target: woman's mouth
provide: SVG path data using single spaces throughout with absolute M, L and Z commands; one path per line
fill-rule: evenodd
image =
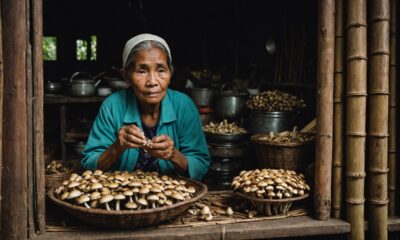
M 160 94 L 160 92 L 148 92 L 150 93 L 146 93 L 145 96 L 147 97 L 154 98 L 159 96 Z

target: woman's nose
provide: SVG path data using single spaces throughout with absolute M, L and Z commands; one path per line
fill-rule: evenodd
M 157 85 L 156 74 L 152 72 L 152 74 L 151 72 L 148 76 L 147 83 L 148 86 L 153 86 Z

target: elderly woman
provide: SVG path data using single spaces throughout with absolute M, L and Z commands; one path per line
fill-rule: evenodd
M 160 37 L 149 34 L 142 34 L 132 38 L 127 42 L 123 51 L 123 63 L 122 74 L 126 80 L 130 82 L 132 87 L 115 93 L 108 97 L 103 103 L 95 120 L 83 154 L 82 164 L 85 169 L 118 170 L 132 171 L 136 169 L 141 169 L 147 171 L 157 171 L 169 174 L 177 173 L 198 180 L 202 180 L 209 168 L 211 161 L 204 135 L 200 118 L 197 110 L 191 99 L 186 95 L 168 88 L 172 74 L 172 60 L 170 50 L 166 42 Z

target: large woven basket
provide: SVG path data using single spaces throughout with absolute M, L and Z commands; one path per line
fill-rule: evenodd
M 312 162 L 314 157 L 314 141 L 303 142 L 281 143 L 262 140 L 257 139 L 259 134 L 251 136 L 251 141 L 253 144 L 256 157 L 257 167 L 260 168 L 269 168 L 290 170 L 294 170 L 297 172 L 304 172 L 306 166 Z
M 53 188 L 48 192 L 48 196 L 51 201 L 55 203 L 55 204 L 83 222 L 98 227 L 116 229 L 133 229 L 158 224 L 177 217 L 187 210 L 191 205 L 203 197 L 207 192 L 207 186 L 199 182 L 188 179 L 183 179 L 187 182 L 188 186 L 193 186 L 196 190 L 195 196 L 188 200 L 174 204 L 170 206 L 166 206 L 153 209 L 131 210 L 110 211 L 102 209 L 90 209 L 65 202 L 55 197 L 54 192 L 55 188 Z
M 297 201 L 302 200 L 308 197 L 309 195 L 308 193 L 304 194 L 304 195 L 292 198 L 278 199 L 263 199 L 252 197 L 240 192 L 235 192 L 237 195 L 245 199 L 250 202 L 252 206 L 256 209 L 258 213 L 262 213 L 268 216 L 280 215 L 284 215 L 285 214 L 289 211 L 292 206 L 293 203 Z

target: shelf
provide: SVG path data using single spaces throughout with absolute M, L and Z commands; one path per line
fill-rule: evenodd
M 88 136 L 88 133 L 74 132 L 66 132 L 64 138 L 64 142 L 70 142 L 68 143 L 75 142 L 76 142 L 76 139 L 85 138 L 89 137 Z
M 101 102 L 106 98 L 104 97 L 97 96 L 87 97 L 77 97 L 65 95 L 45 94 L 44 97 L 44 103 L 47 104 L 59 104 L 78 103 L 97 103 Z

